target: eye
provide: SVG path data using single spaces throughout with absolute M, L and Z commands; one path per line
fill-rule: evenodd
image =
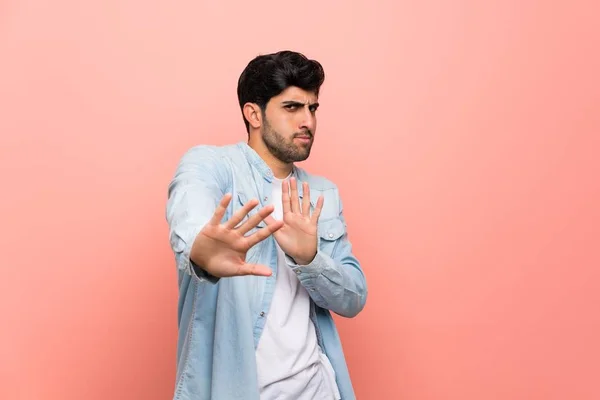
M 285 108 L 290 111 L 294 111 L 297 110 L 298 106 L 299 105 L 292 104 L 288 104 L 290 105 L 286 105 Z
M 312 106 L 309 108 L 312 113 L 315 113 L 317 111 L 318 107 L 319 106 Z

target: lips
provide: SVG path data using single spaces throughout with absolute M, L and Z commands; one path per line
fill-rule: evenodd
M 311 137 L 307 136 L 298 136 L 294 138 L 296 139 L 297 138 L 301 145 L 305 145 L 307 146 L 311 144 L 312 142 L 312 141 Z
M 296 138 L 304 140 L 311 140 L 312 138 L 312 134 L 308 133 L 303 133 L 305 134 L 297 134 L 293 137 Z

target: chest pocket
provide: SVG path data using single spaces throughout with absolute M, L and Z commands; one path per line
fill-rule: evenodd
M 342 237 L 346 232 L 346 227 L 343 221 L 338 217 L 319 222 L 317 232 L 319 236 L 319 249 L 331 257 L 333 257 Z
M 246 194 L 242 192 L 237 192 L 237 203 L 232 200 L 232 207 L 231 214 L 232 214 L 240 210 L 251 198 L 246 195 Z M 238 225 L 238 226 L 245 222 L 249 218 L 256 214 L 263 206 L 260 202 L 259 204 L 252 209 L 246 216 L 244 216 L 242 221 Z M 265 227 L 266 223 L 262 219 L 256 227 L 255 227 L 249 232 L 246 235 L 253 233 L 258 229 Z

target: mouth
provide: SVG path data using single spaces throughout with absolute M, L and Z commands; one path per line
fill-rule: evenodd
M 303 143 L 310 143 L 312 141 L 312 137 L 310 136 L 297 136 L 293 139 L 296 140 L 298 140 Z

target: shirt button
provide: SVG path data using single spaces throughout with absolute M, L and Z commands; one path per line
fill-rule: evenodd
M 328 237 L 329 235 L 329 238 L 333 238 L 334 234 L 333 236 L 333 233 L 329 233 Z
M 263 317 L 265 315 L 264 311 L 260 313 L 260 316 Z
M 295 273 L 299 275 L 301 273 L 300 269 L 298 269 L 294 272 L 297 272 Z
M 266 195 L 264 198 L 264 201 L 267 201 L 268 199 L 268 198 Z

